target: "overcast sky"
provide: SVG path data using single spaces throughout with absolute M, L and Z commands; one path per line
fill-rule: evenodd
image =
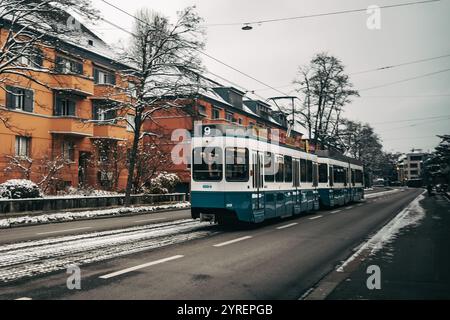
M 398 64 L 450 54 L 450 0 L 381 10 L 381 30 L 369 30 L 365 24 L 369 14 L 362 12 L 269 23 L 257 25 L 250 31 L 242 31 L 240 26 L 207 26 L 215 24 L 254 21 L 364 8 L 373 5 L 381 6 L 409 2 L 414 2 L 419 0 L 372 1 L 358 0 L 244 0 L 107 0 L 115 5 L 131 13 L 142 7 L 147 7 L 171 17 L 176 17 L 176 11 L 191 5 L 195 5 L 206 26 L 207 35 L 206 52 L 240 70 L 284 92 L 291 94 L 294 87 L 290 84 L 295 77 L 298 66 L 307 64 L 315 53 L 326 51 L 340 58 L 346 66 L 349 74 L 381 67 Z M 439 141 L 434 135 L 450 133 L 450 71 L 370 90 L 365 89 L 444 70 L 450 68 L 450 57 L 425 62 L 398 67 L 388 70 L 352 75 L 351 80 L 362 96 L 346 107 L 345 116 L 351 119 L 370 123 L 382 139 L 386 151 L 408 152 L 414 147 L 432 151 Z M 280 94 L 204 56 L 204 63 L 208 70 L 241 85 L 245 89 L 252 90 L 266 98 Z M 107 19 L 131 31 L 132 18 L 107 5 L 100 0 L 93 0 L 94 4 Z M 127 34 L 105 23 L 100 23 L 93 29 L 111 44 L 122 38 L 128 38 Z M 413 121 L 404 120 L 421 119 Z

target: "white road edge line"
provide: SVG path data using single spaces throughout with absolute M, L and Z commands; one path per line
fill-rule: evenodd
M 167 218 L 152 218 L 154 219 L 149 219 L 134 221 L 136 223 L 145 222 L 154 221 L 163 220 Z
M 353 206 L 349 206 L 349 207 L 344 208 L 347 210 L 349 210 L 355 208 Z
M 36 235 L 46 235 L 50 234 L 61 233 L 73 231 L 77 231 L 81 230 L 92 229 L 92 227 L 83 227 L 81 228 L 67 229 L 63 230 L 53 231 L 48 232 L 36 233 Z
M 324 216 L 321 215 L 317 216 L 309 218 L 309 220 L 313 220 L 318 219 L 323 217 Z
M 20 300 L 21 301 L 28 301 L 33 299 L 28 297 L 27 297 L 24 297 L 20 298 L 14 300 L 18 301 Z
M 115 272 L 98 277 L 102 279 L 107 279 L 127 273 L 134 271 L 151 266 L 163 263 L 174 260 L 179 259 L 185 257 L 182 255 L 177 255 L 175 256 L 174 256 L 162 259 L 147 263 L 139 265 L 125 269 Z
M 365 205 L 362 203 L 356 205 L 359 207 Z
M 299 224 L 297 223 L 293 223 L 286 225 L 275 228 L 278 230 L 281 230 L 287 228 L 297 225 Z
M 332 214 L 341 212 L 343 210 L 336 210 L 329 212 L 332 213 Z
M 246 236 L 239 238 L 225 242 L 214 245 L 212 246 L 216 247 L 220 247 L 235 243 L 241 241 L 246 240 L 252 238 L 252 236 Z

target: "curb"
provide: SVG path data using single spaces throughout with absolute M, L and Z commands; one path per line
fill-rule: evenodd
M 178 208 L 158 210 L 136 213 L 121 214 L 113 215 L 107 215 L 94 217 L 74 219 L 62 221 L 52 221 L 44 222 L 28 223 L 13 225 L 6 227 L 0 227 L 0 230 L 6 230 L 10 229 L 23 228 L 32 226 L 43 225 L 58 224 L 70 222 L 81 221 L 97 220 L 104 219 L 117 218 L 124 217 L 141 216 L 167 212 L 168 213 L 176 211 L 189 210 L 191 206 L 184 208 Z M 9 218 L 4 218 L 7 219 Z

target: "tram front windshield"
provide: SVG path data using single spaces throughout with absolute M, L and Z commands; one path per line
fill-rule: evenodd
M 223 165 L 222 148 L 217 148 L 204 147 L 202 148 L 195 148 L 193 152 L 193 179 L 196 181 L 221 181 L 223 174 Z

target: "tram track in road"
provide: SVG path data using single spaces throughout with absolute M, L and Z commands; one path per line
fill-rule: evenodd
M 30 241 L 7 245 L 0 247 L 0 282 L 7 283 L 18 280 L 64 270 L 69 265 L 86 265 L 149 250 L 163 247 L 209 236 L 218 232 L 216 226 L 191 220 L 181 220 L 173 222 L 149 225 L 109 231 L 89 233 L 72 236 L 55 237 L 42 240 Z

